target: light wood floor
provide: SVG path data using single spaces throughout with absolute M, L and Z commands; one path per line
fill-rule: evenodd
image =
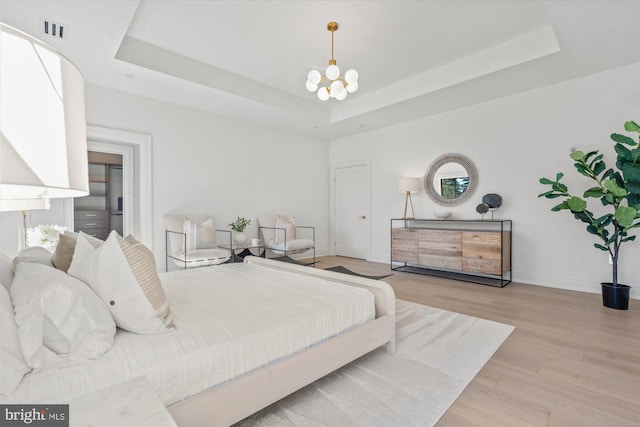
M 640 301 L 631 300 L 628 312 L 604 308 L 598 295 L 513 283 L 503 289 L 434 277 L 393 271 L 393 275 L 384 280 L 394 288 L 397 298 L 512 325 L 517 328 L 494 355 L 441 419 L 437 426 L 640 426 Z M 338 257 L 322 257 L 318 269 L 341 265 L 363 274 L 377 275 L 390 274 L 389 265 Z

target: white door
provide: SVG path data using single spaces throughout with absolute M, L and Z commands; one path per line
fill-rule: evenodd
M 335 249 L 336 255 L 363 259 L 367 259 L 370 254 L 370 221 L 369 217 L 370 205 L 370 192 L 369 167 L 365 164 L 335 168 Z

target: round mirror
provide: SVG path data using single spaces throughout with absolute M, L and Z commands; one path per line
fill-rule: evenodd
M 427 170 L 424 179 L 424 186 L 425 190 L 431 199 L 438 204 L 444 206 L 455 206 L 462 203 L 472 196 L 477 186 L 478 176 L 476 167 L 470 159 L 460 154 L 453 153 L 449 153 L 441 156 L 434 160 Z

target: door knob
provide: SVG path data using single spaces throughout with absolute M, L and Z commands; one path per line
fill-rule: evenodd
M 358 218 L 365 219 L 366 219 L 366 215 L 363 215 Z

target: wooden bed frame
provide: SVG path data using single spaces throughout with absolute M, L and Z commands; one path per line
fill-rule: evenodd
M 217 386 L 169 406 L 168 410 L 178 425 L 186 427 L 205 426 L 228 426 L 241 420 L 377 348 L 384 345 L 390 354 L 395 353 L 395 295 L 392 288 L 384 282 L 266 259 L 247 256 L 243 262 L 300 274 L 317 277 L 351 286 L 369 289 L 375 296 L 376 318 L 368 323 L 315 345 L 305 350 L 251 372 L 226 383 Z

